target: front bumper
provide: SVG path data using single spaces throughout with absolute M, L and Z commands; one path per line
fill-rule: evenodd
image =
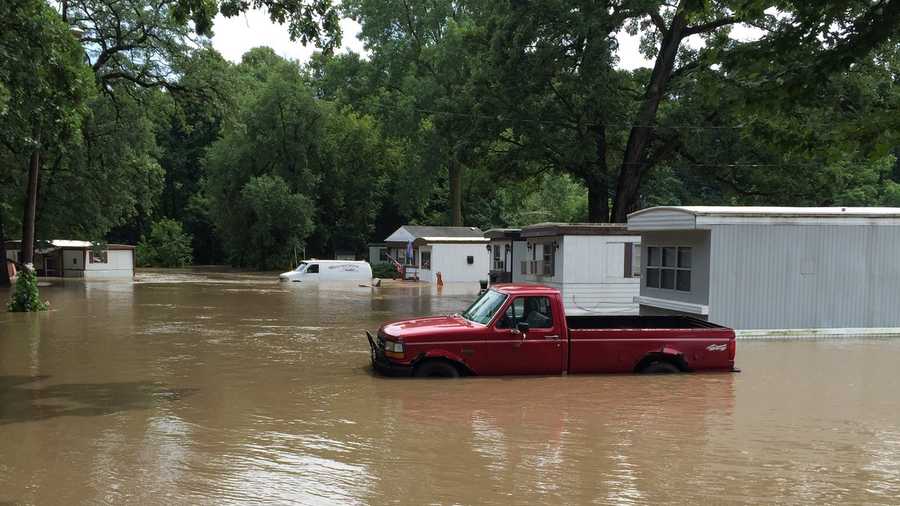
M 370 346 L 371 352 L 371 360 L 373 368 L 378 372 L 386 376 L 411 376 L 413 371 L 413 365 L 408 365 L 395 363 L 385 356 L 384 351 L 376 342 L 370 332 L 366 331 L 366 336 Z

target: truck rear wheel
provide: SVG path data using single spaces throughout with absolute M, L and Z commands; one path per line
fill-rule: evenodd
M 428 360 L 420 365 L 415 369 L 414 376 L 421 378 L 457 378 L 461 375 L 459 369 L 449 362 L 442 360 Z
M 644 374 L 669 374 L 681 372 L 677 366 L 669 362 L 659 361 L 653 361 L 639 371 Z

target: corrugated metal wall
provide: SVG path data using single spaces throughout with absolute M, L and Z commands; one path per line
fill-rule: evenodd
M 809 226 L 771 225 L 719 225 L 712 228 L 711 238 L 709 320 L 739 329 L 778 329 L 888 327 L 900 326 L 900 226 Z

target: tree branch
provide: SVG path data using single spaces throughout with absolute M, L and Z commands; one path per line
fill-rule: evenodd
M 690 26 L 685 29 L 684 34 L 685 37 L 697 34 L 710 32 L 727 25 L 738 23 L 740 20 L 733 16 L 726 16 L 720 19 L 706 23 L 694 26 Z
M 651 10 L 648 14 L 651 20 L 663 36 L 668 32 L 668 28 L 664 19 L 659 12 Z

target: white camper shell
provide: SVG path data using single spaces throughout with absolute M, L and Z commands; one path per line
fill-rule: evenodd
M 372 270 L 370 264 L 365 261 L 327 260 L 304 260 L 295 270 L 283 273 L 279 277 L 280 281 L 295 282 L 326 281 L 352 281 L 369 282 L 372 278 Z

